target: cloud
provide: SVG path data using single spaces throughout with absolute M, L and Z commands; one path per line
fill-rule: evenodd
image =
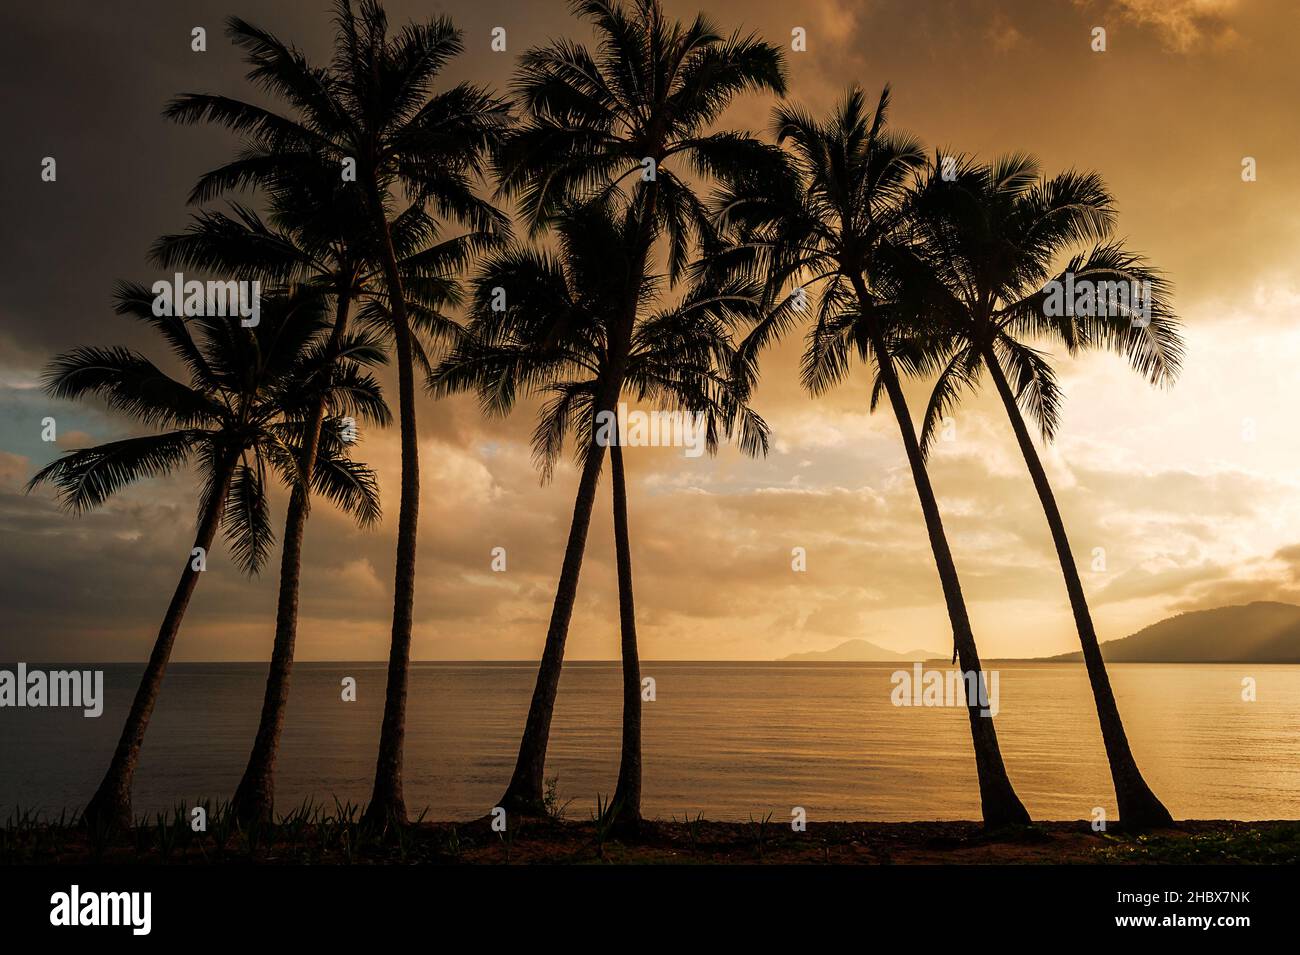
M 1006 53 L 1014 49 L 1025 41 L 1025 37 L 1013 22 L 1009 19 L 999 10 L 995 15 L 986 32 L 985 36 L 993 50 L 998 53 Z
M 57 447 L 61 450 L 79 449 L 92 446 L 96 443 L 94 438 L 87 432 L 75 429 L 58 434 L 56 441 Z
M 1189 341 L 1187 367 L 1176 389 L 1153 392 L 1113 355 L 1059 361 L 1068 398 L 1060 441 L 1042 451 L 1103 638 L 1122 637 L 1180 608 L 1291 594 L 1300 564 L 1300 446 L 1292 440 L 1299 295 L 1287 257 L 1297 245 L 1296 154 L 1284 142 L 1292 112 L 1290 35 L 1268 26 L 1293 12 L 1284 4 L 1168 0 L 1081 0 L 1074 11 L 1038 0 L 983 0 L 964 4 L 749 0 L 710 7 L 722 28 L 754 29 L 787 50 L 793 25 L 809 29 L 809 52 L 789 55 L 792 98 L 821 114 L 856 80 L 873 95 L 887 79 L 895 85 L 893 121 L 935 145 L 990 155 L 1022 147 L 1042 156 L 1046 169 L 1095 168 L 1112 184 L 1123 210 L 1122 230 L 1173 278 Z M 241 89 L 233 50 L 199 61 L 169 39 L 175 6 L 157 2 L 142 40 L 176 51 L 145 71 L 121 69 L 120 16 L 80 14 L 76 30 L 59 32 L 39 13 L 21 16 L 12 62 L 51 69 L 71 82 L 37 88 L 15 115 L 16 140 L 45 142 L 90 76 L 113 78 L 112 108 L 60 136 L 69 184 L 16 194 L 7 262 L 20 281 L 0 316 L 0 658 L 143 659 L 193 535 L 195 486 L 186 473 L 131 489 L 97 513 L 72 518 L 55 507 L 48 489 L 22 496 L 22 483 L 60 450 L 39 436 L 42 417 L 55 415 L 62 445 L 114 439 L 143 429 L 94 405 L 57 403 L 39 391 L 40 369 L 53 353 L 81 344 L 129 344 L 173 367 L 146 326 L 109 316 L 112 281 L 145 275 L 143 253 L 155 236 L 184 222 L 180 198 L 231 140 L 161 122 L 155 104 L 199 81 Z M 634 575 L 643 657 L 774 657 L 862 637 L 895 649 L 946 646 L 948 622 L 914 488 L 888 408 L 869 414 L 869 373 L 856 364 L 845 384 L 813 401 L 798 386 L 802 329 L 765 355 L 756 406 L 773 427 L 773 453 L 751 461 L 727 447 L 715 461 L 652 448 L 628 457 Z M 422 482 L 414 657 L 535 659 L 543 642 L 574 505 L 577 476 L 567 455 L 552 484 L 541 486 L 527 446 L 536 408 L 524 401 L 508 419 L 483 419 L 471 397 L 418 401 Z M 1001 408 L 986 389 L 956 409 L 956 442 L 935 447 L 930 469 L 982 652 L 1020 656 L 1078 648 L 1048 526 Z M 385 658 L 389 634 L 400 460 L 396 429 L 364 433 L 358 455 L 379 469 L 386 514 L 370 531 L 318 503 L 307 529 L 300 601 L 302 659 Z M 270 647 L 278 561 L 252 581 L 236 573 L 219 544 L 185 622 L 177 659 L 265 659 Z M 607 470 L 597 496 L 568 647 L 570 658 L 615 657 L 618 624 Z M 1160 117 L 1161 163 L 1116 142 L 1060 103 L 1122 101 L 1135 87 L 1144 90 L 1143 115 Z M 530 18 L 530 39 L 576 34 L 563 5 L 534 5 L 511 14 Z M 282 30 L 327 50 L 328 19 L 285 7 Z M 1125 29 L 1133 42 L 1112 44 L 1124 67 L 1088 51 L 1086 27 L 1094 20 Z M 764 135 L 774 99 L 746 95 L 725 122 Z M 511 58 L 465 57 L 457 66 L 497 89 L 506 87 Z M 1199 59 L 1150 55 L 1160 45 L 1188 52 L 1230 43 L 1236 29 L 1250 41 Z M 1237 163 L 1244 153 L 1260 155 L 1261 181 L 1242 184 Z M 925 406 L 929 382 L 905 383 L 914 420 Z M 808 572 L 791 570 L 791 547 L 808 548 Z M 493 573 L 490 551 L 505 547 L 509 570 Z M 1107 570 L 1091 571 L 1094 548 L 1105 547 Z M 391 400 L 396 396 L 391 366 L 380 371 Z M 272 514 L 283 519 L 284 492 L 275 491 Z M 1251 89 L 1251 109 L 1238 109 L 1242 89 Z M 1242 442 L 1247 417 L 1259 438 Z M 1206 113 L 1223 119 L 1207 134 Z M 1205 242 L 1207 220 L 1220 240 Z
M 27 457 L 9 452 L 0 450 L 0 491 L 17 490 L 21 488 L 30 477 L 30 463 Z
M 1154 29 L 1167 49 L 1181 53 L 1186 53 L 1207 44 L 1226 45 L 1236 41 L 1237 35 L 1230 22 L 1232 16 L 1239 8 L 1239 0 L 1111 0 L 1107 9 L 1136 24 Z M 1088 0 L 1075 0 L 1079 5 L 1094 5 Z
M 1263 600 L 1300 603 L 1300 544 L 1293 544 L 1279 549 L 1268 558 L 1258 558 L 1244 562 L 1239 566 L 1224 568 L 1218 578 L 1188 587 L 1180 599 L 1170 605 L 1171 612 L 1184 612 Z
M 1174 598 L 1192 586 L 1210 581 L 1221 581 L 1224 575 L 1230 572 L 1227 567 L 1207 561 L 1195 561 L 1186 565 L 1166 556 L 1151 562 L 1131 567 L 1116 575 L 1093 595 L 1091 603 L 1095 606 L 1156 596 Z

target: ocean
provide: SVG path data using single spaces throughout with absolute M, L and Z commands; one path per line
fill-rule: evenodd
M 811 821 L 977 819 L 980 809 L 966 715 L 960 707 L 895 706 L 891 675 L 909 665 L 649 661 L 641 669 L 655 680 L 655 700 L 644 704 L 644 812 L 651 817 L 703 816 L 714 820 L 785 819 L 799 806 Z M 1300 666 L 1113 664 L 1109 670 L 1134 754 L 1148 781 L 1177 818 L 1300 819 Z M 487 812 L 506 788 L 534 681 L 535 663 L 414 663 L 409 690 L 404 779 L 408 808 L 431 819 L 471 819 Z M 1091 819 L 1097 806 L 1115 818 L 1114 798 L 1086 675 L 1080 664 L 990 663 L 999 676 L 996 726 L 1011 780 L 1032 815 L 1042 819 Z M 203 799 L 228 800 L 241 774 L 256 726 L 265 676 L 265 664 L 174 664 L 168 672 L 134 782 L 137 815 Z M 304 800 L 364 802 L 370 791 L 385 684 L 383 663 L 298 664 L 279 759 L 276 809 L 285 812 Z M 0 822 L 16 805 L 57 814 L 85 802 L 105 769 L 139 676 L 140 666 L 100 665 L 105 671 L 103 716 L 88 720 L 79 709 L 0 709 Z M 618 663 L 567 663 L 554 716 L 547 766 L 570 818 L 588 819 L 598 794 L 611 795 L 617 774 L 621 705 Z M 341 700 L 341 680 L 357 680 L 357 701 Z M 1243 678 L 1254 679 L 1256 700 L 1243 700 Z

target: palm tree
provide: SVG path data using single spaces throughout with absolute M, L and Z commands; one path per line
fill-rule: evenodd
M 186 232 L 161 238 L 155 245 L 152 256 L 158 265 L 262 276 L 264 280 L 295 281 L 302 293 L 312 292 L 334 302 L 335 319 L 325 354 L 341 362 L 375 359 L 375 336 L 391 343 L 392 331 L 382 270 L 366 243 L 365 207 L 332 170 L 309 170 L 305 164 L 271 188 L 271 225 L 247 207 L 233 203 L 231 214 L 206 210 L 194 216 Z M 245 771 L 231 804 L 244 822 L 271 819 L 274 801 L 274 766 L 287 705 L 296 638 L 302 545 L 310 506 L 310 490 L 300 482 L 292 490 L 284 533 L 274 642 L 259 726 Z M 411 206 L 390 223 L 404 280 L 416 359 L 427 368 L 426 344 L 449 334 L 453 324 L 437 310 L 458 288 L 451 273 L 465 262 L 472 245 L 462 237 L 437 243 L 438 227 L 418 206 Z M 309 416 L 303 448 L 302 473 L 312 473 L 326 408 L 324 393 Z M 347 337 L 352 306 L 358 304 L 363 336 Z M 336 440 L 343 432 L 328 429 L 322 437 Z M 378 518 L 378 509 L 362 517 L 367 524 Z M 386 412 L 377 423 L 388 424 Z
M 610 373 L 600 383 L 594 400 L 597 411 L 613 411 L 629 357 L 637 310 L 659 236 L 665 236 L 669 281 L 676 282 L 687 268 L 692 242 L 710 232 L 704 205 L 676 167 L 680 164 L 696 174 L 711 175 L 741 166 L 762 153 L 756 141 L 739 133 L 707 131 L 737 95 L 747 90 L 785 91 L 782 51 L 752 36 L 722 36 L 702 14 L 689 24 L 667 19 L 657 0 L 638 0 L 626 5 L 615 0 L 573 0 L 571 10 L 592 24 L 598 39 L 594 53 L 583 45 L 560 39 L 524 53 L 514 91 L 524 120 L 506 139 L 495 161 L 502 196 L 514 198 L 535 235 L 572 202 L 624 194 L 637 230 L 632 259 L 622 277 L 621 311 L 607 341 Z M 603 452 L 593 445 L 585 450 L 574 511 L 543 653 L 513 775 L 500 804 L 512 811 L 541 812 L 545 752 Z
M 332 377 L 334 361 L 341 355 L 362 260 L 352 244 L 322 236 L 310 227 L 323 211 L 340 206 L 313 203 L 307 215 L 299 217 L 294 229 L 294 211 L 308 212 L 282 194 L 277 197 L 277 217 L 287 224 L 282 230 L 266 225 L 254 211 L 235 205 L 232 215 L 210 212 L 195 215 L 187 232 L 163 237 L 155 246 L 153 260 L 164 268 L 187 267 L 213 271 L 230 270 L 245 274 L 292 277 L 323 296 L 333 295 L 335 319 L 325 353 L 330 366 L 324 373 Z M 288 699 L 296 639 L 302 549 L 310 503 L 309 484 L 300 480 L 292 488 L 283 535 L 274 640 L 259 724 L 249 761 L 231 803 L 242 823 L 271 819 L 274 800 L 274 764 Z M 333 436 L 321 433 L 326 411 L 326 394 L 321 393 L 306 422 L 298 467 L 304 476 L 313 475 L 321 440 Z M 322 197 L 346 205 L 341 185 Z M 362 517 L 365 524 L 378 519 L 378 508 Z
M 875 367 L 871 409 L 883 395 L 894 413 L 922 510 L 954 637 L 954 658 L 979 686 L 984 678 L 960 583 L 899 374 L 924 371 L 934 360 L 909 337 L 908 317 L 901 304 L 897 246 L 907 215 L 907 186 L 925 159 L 918 141 L 885 128 L 890 89 L 884 89 L 873 113 L 860 89 L 854 86 L 827 120 L 819 121 L 790 105 L 776 108 L 773 123 L 778 144 L 788 145 L 783 172 L 773 177 L 768 166 L 756 166 L 718 197 L 718 223 L 732 233 L 736 244 L 713 255 L 710 269 L 765 275 L 774 304 L 788 279 L 804 283 L 778 303 L 740 347 L 746 360 L 792 325 L 810 288 L 820 286 L 820 302 L 802 362 L 801 381 L 814 396 L 824 392 L 847 376 L 853 354 Z M 970 700 L 968 715 L 974 746 L 984 822 L 990 826 L 1026 823 L 1029 818 L 1006 774 L 991 716 L 981 716 L 979 703 Z
M 430 90 L 445 63 L 464 49 L 460 33 L 446 17 L 409 25 L 390 37 L 386 13 L 376 0 L 335 0 L 335 52 L 329 68 L 312 67 L 297 50 L 263 30 L 237 19 L 229 20 L 228 35 L 248 52 L 252 79 L 288 102 L 290 116 L 218 94 L 185 94 L 169 104 L 168 115 L 181 122 L 213 121 L 239 132 L 249 141 L 244 155 L 208 175 L 199 185 L 200 196 L 290 174 L 299 163 L 329 164 L 353 180 L 368 213 L 368 227 L 388 291 L 388 309 L 397 360 L 401 471 L 392 628 L 385 703 L 373 791 L 366 816 L 379 825 L 404 824 L 407 818 L 402 779 L 405 712 L 413 615 L 420 483 L 414 376 L 417 351 L 389 210 L 401 192 L 420 209 L 431 208 L 442 219 L 464 223 L 478 240 L 508 233 L 508 219 L 473 192 L 474 181 L 508 120 L 508 108 L 484 90 L 465 82 L 435 94 Z
M 692 295 L 674 310 L 656 315 L 640 329 L 630 355 L 628 379 L 638 402 L 654 400 L 661 405 L 674 406 L 684 414 L 704 414 L 710 454 L 717 451 L 714 437 L 720 426 L 728 432 L 737 431 L 737 444 L 745 455 L 767 454 L 768 427 L 750 407 L 735 382 L 724 377 L 737 359 L 726 327 L 733 317 L 745 314 L 760 297 L 739 292 L 693 291 Z M 612 503 L 619 603 L 623 704 L 619 774 L 609 811 L 621 827 L 635 830 L 641 822 L 642 766 L 642 688 L 636 628 L 625 469 L 621 443 L 610 444 Z
M 616 822 L 631 829 L 637 828 L 641 820 L 642 768 L 642 686 L 637 638 L 629 529 L 628 524 L 626 479 L 621 445 L 617 442 L 610 445 L 612 499 L 620 628 L 620 653 L 622 676 L 622 711 L 620 760 L 615 792 L 608 811 Z
M 265 494 L 268 466 L 290 483 L 297 483 L 304 404 L 319 376 L 323 316 L 317 300 L 284 296 L 263 296 L 259 325 L 247 330 L 232 318 L 154 315 L 152 292 L 142 286 L 123 284 L 117 291 L 117 311 L 147 321 L 161 334 L 189 373 L 188 384 L 170 377 L 142 355 L 125 348 L 79 347 L 53 360 L 44 382 L 50 396 L 70 400 L 93 396 L 146 425 L 168 428 L 162 432 L 71 451 L 39 471 L 28 484 L 28 491 L 47 481 L 55 486 L 65 507 L 78 513 L 93 509 L 131 482 L 163 476 L 192 461 L 201 480 L 197 535 L 167 610 L 106 775 L 82 815 L 92 829 L 131 826 L 131 786 L 143 740 L 180 626 L 219 527 L 223 530 L 237 565 L 249 575 L 258 572 L 274 541 Z M 315 476 L 317 487 L 349 508 L 363 509 L 373 495 L 374 479 L 368 468 L 338 456 L 329 448 Z M 383 403 L 373 382 L 355 374 L 345 405 L 357 410 Z
M 624 313 L 625 276 L 639 257 L 639 222 L 633 210 L 616 211 L 609 202 L 592 202 L 560 213 L 551 224 L 560 246 L 556 256 L 517 244 L 488 259 L 475 281 L 471 321 L 466 334 L 430 379 L 430 386 L 439 393 L 474 389 L 488 414 L 508 414 L 521 394 L 545 398 L 532 441 L 544 483 L 549 480 L 569 434 L 575 433 L 574 450 L 580 469 L 593 454 L 602 455 L 607 442 L 597 435 L 598 396 L 605 382 L 614 381 L 617 396 L 701 418 L 705 448 L 715 453 L 720 434 L 734 435 L 747 455 L 767 452 L 767 427 L 725 375 L 736 359 L 729 331 L 743 316 L 755 317 L 761 289 L 735 285 L 719 288 L 696 282 L 676 306 L 643 315 L 634 327 L 625 363 L 617 370 L 610 345 Z M 622 744 L 618 780 L 609 811 L 623 827 L 635 828 L 641 820 L 641 682 L 635 625 L 626 488 L 620 435 L 612 435 L 609 445 L 613 472 L 613 504 L 620 613 L 623 686 Z M 641 286 L 641 313 L 660 297 L 663 284 L 659 276 L 647 275 Z M 510 289 L 505 309 L 494 309 L 495 289 Z
M 924 274 L 931 334 L 950 337 L 950 354 L 938 378 L 923 422 L 922 445 L 927 451 L 945 414 L 986 370 L 1006 411 L 1042 506 L 1065 581 L 1096 706 L 1122 821 L 1131 826 L 1170 825 L 1173 817 L 1144 781 L 1131 751 L 1105 667 L 1081 580 L 1057 503 L 1024 416 L 1033 419 L 1044 441 L 1051 441 L 1058 430 L 1061 395 L 1051 364 L 1025 340 L 1058 339 L 1071 355 L 1088 348 L 1109 348 L 1126 355 L 1136 370 L 1155 385 L 1171 384 L 1179 372 L 1183 347 L 1177 318 L 1170 312 L 1168 283 L 1140 257 L 1111 240 L 1116 216 L 1112 198 L 1098 174 L 1069 172 L 1044 180 L 1034 159 L 1014 154 L 984 166 L 954 158 L 948 179 L 934 172 L 920 185 L 915 200 L 914 234 L 925 257 L 917 262 Z M 1054 281 L 1063 291 L 1068 275 L 1081 291 L 1089 283 L 1143 283 L 1149 297 L 1140 315 L 1136 296 L 1096 303 L 1078 311 L 1072 302 L 1053 317 L 1046 306 Z M 1059 275 L 1051 271 L 1072 249 L 1091 246 L 1070 256 Z

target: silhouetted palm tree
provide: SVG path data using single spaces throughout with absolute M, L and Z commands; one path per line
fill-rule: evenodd
M 767 451 L 767 428 L 725 377 L 736 359 L 729 331 L 743 316 L 756 317 L 762 289 L 738 285 L 717 287 L 695 284 L 675 307 L 644 314 L 661 295 L 663 281 L 647 274 L 641 284 L 641 307 L 624 363 L 616 367 L 610 345 L 623 319 L 627 270 L 641 260 L 638 218 L 632 210 L 617 211 L 607 202 L 593 202 L 561 213 L 551 224 L 560 248 L 555 256 L 519 244 L 489 258 L 476 278 L 471 321 L 466 333 L 429 382 L 434 391 L 476 390 L 486 413 L 507 414 L 520 394 L 545 397 L 532 445 L 545 482 L 549 479 L 571 431 L 577 466 L 604 452 L 606 442 L 597 432 L 598 397 L 607 382 L 613 382 L 616 403 L 623 396 L 667 411 L 700 416 L 705 447 L 713 453 L 721 434 L 734 434 L 742 451 L 751 455 Z M 635 628 L 626 491 L 620 438 L 616 432 L 609 443 L 614 473 L 613 498 L 623 672 L 623 726 L 619 778 L 610 807 L 621 825 L 635 826 L 641 819 L 641 681 Z M 579 495 L 595 494 L 595 482 L 579 486 Z M 590 515 L 591 503 L 581 500 L 574 511 Z M 499 308 L 498 289 L 508 290 L 504 308 Z
M 909 317 L 900 305 L 896 242 L 908 216 L 907 187 L 925 158 L 916 139 L 886 129 L 889 89 L 884 90 L 873 113 L 860 89 L 853 87 L 833 113 L 822 122 L 791 106 L 779 106 L 773 115 L 777 143 L 788 145 L 784 172 L 774 176 L 766 163 L 738 178 L 718 200 L 719 224 L 732 232 L 737 244 L 714 255 L 709 268 L 766 276 L 775 307 L 742 344 L 741 355 L 751 364 L 756 352 L 793 325 L 811 288 L 818 286 L 821 299 L 802 362 L 802 384 L 816 396 L 846 377 L 854 355 L 875 367 L 871 407 L 884 395 L 894 413 L 920 503 L 953 631 L 955 651 L 963 670 L 981 683 L 984 678 L 959 579 L 898 373 L 924 371 L 934 360 L 909 338 Z M 1026 823 L 1029 817 L 1007 777 L 991 716 L 982 716 L 977 701 L 968 706 L 985 825 Z M 777 303 L 781 289 L 791 280 L 804 283 Z
M 768 451 L 767 426 L 747 405 L 732 381 L 724 379 L 735 361 L 728 330 L 719 324 L 719 318 L 731 323 L 725 312 L 746 312 L 759 298 L 737 293 L 716 300 L 714 291 L 696 292 L 673 311 L 657 315 L 639 329 L 629 360 L 629 381 L 637 401 L 654 400 L 659 407 L 674 406 L 684 414 L 704 414 L 710 454 L 716 451 L 714 436 L 721 422 L 727 431 L 737 429 L 738 446 L 750 456 Z M 612 503 L 619 604 L 623 702 L 620 765 L 615 792 L 609 810 L 621 827 L 637 828 L 641 820 L 642 772 L 642 687 L 636 629 L 625 469 L 621 444 L 610 444 Z
M 1170 310 L 1168 284 L 1139 256 L 1110 241 L 1116 216 L 1112 198 L 1098 174 L 1069 172 L 1044 180 L 1034 159 L 1014 154 L 986 166 L 952 156 L 946 178 L 937 168 L 920 187 L 914 201 L 914 235 L 920 243 L 926 333 L 950 337 L 951 350 L 929 401 L 922 432 L 922 445 L 927 451 L 939 425 L 964 391 L 976 387 L 982 371 L 988 372 L 1009 419 L 1047 519 L 1069 597 L 1098 714 L 1122 821 L 1133 826 L 1169 825 L 1173 818 L 1142 777 L 1131 751 L 1105 667 L 1081 581 L 1057 503 L 1023 415 L 1033 418 L 1045 442 L 1057 434 L 1061 396 L 1051 364 L 1028 341 L 1047 338 L 1060 341 L 1071 354 L 1094 347 L 1118 350 L 1153 384 L 1170 384 L 1179 372 L 1183 347 L 1177 319 Z M 1065 305 L 1067 275 L 1080 292 L 1107 289 L 1078 309 L 1074 300 Z M 1128 293 L 1135 281 L 1147 296 L 1111 294 L 1105 283 L 1124 283 Z M 1053 280 L 1062 299 L 1060 308 L 1047 306 Z M 1073 251 L 1060 273 L 1052 271 Z
M 620 628 L 620 651 L 622 682 L 622 712 L 620 758 L 615 793 L 607 811 L 621 825 L 636 829 L 641 819 L 641 800 L 643 777 L 642 742 L 642 687 L 636 623 L 628 514 L 626 479 L 621 445 L 616 442 L 610 446 L 612 499 Z
M 593 24 L 597 37 L 596 51 L 564 39 L 525 52 L 514 89 L 524 120 L 506 140 L 495 161 L 502 195 L 514 197 L 534 232 L 546 229 L 550 218 L 574 201 L 624 194 L 637 230 L 632 260 L 622 277 L 621 310 L 607 343 L 611 373 L 600 384 L 594 400 L 597 410 L 613 410 L 627 363 L 644 280 L 651 271 L 656 240 L 665 235 L 668 277 L 675 283 L 687 267 L 692 243 L 711 229 L 703 205 L 678 166 L 707 176 L 745 164 L 759 152 L 757 141 L 738 133 L 707 131 L 737 94 L 747 90 L 785 91 L 781 50 L 752 36 L 723 37 L 703 15 L 688 24 L 666 18 L 657 0 L 641 0 L 625 5 L 614 0 L 574 0 L 570 9 Z M 500 804 L 514 811 L 541 811 L 545 756 L 551 719 L 604 449 L 585 449 L 574 513 L 543 653 L 514 772 Z
M 311 292 L 334 302 L 335 319 L 326 353 L 345 360 L 373 350 L 377 339 L 391 345 L 393 326 L 385 304 L 388 299 L 382 268 L 366 243 L 368 219 L 364 203 L 333 169 L 311 171 L 300 165 L 282 182 L 263 181 L 270 194 L 272 211 L 270 225 L 249 208 L 233 204 L 231 213 L 207 211 L 195 215 L 187 231 L 159 239 L 152 256 L 159 265 L 261 276 L 265 279 L 297 282 L 301 295 Z M 302 545 L 311 500 L 307 489 L 299 482 L 292 491 L 284 533 L 275 636 L 259 726 L 249 760 L 232 802 L 242 821 L 271 818 L 274 800 L 274 765 L 287 704 L 295 645 Z M 426 344 L 449 334 L 454 325 L 437 310 L 458 292 L 454 271 L 464 264 L 473 247 L 465 236 L 439 243 L 437 225 L 417 206 L 411 206 L 389 223 L 403 276 L 416 361 L 427 368 Z M 326 405 L 321 400 L 307 423 L 302 466 L 306 474 L 312 470 Z M 346 335 L 353 305 L 360 305 L 357 319 L 365 334 L 360 337 Z M 342 433 L 328 432 L 325 439 L 338 439 Z
M 407 821 L 402 781 L 402 763 L 415 579 L 419 494 L 419 457 L 413 364 L 418 360 L 389 208 L 402 192 L 420 208 L 430 207 L 441 219 L 462 222 L 480 238 L 508 232 L 508 219 L 474 193 L 474 179 L 509 118 L 506 106 L 478 87 L 465 82 L 435 94 L 431 89 L 445 63 L 463 50 L 461 34 L 446 17 L 406 26 L 390 37 L 386 13 L 376 0 L 336 0 L 334 57 L 329 68 L 312 67 L 299 52 L 261 29 L 232 18 L 228 33 L 246 50 L 253 69 L 248 76 L 287 101 L 291 116 L 227 97 L 207 94 L 182 95 L 168 107 L 168 115 L 182 122 L 214 121 L 247 136 L 249 145 L 244 156 L 211 173 L 200 185 L 200 196 L 274 176 L 279 180 L 297 163 L 332 163 L 357 186 L 369 215 L 369 229 L 389 294 L 389 312 L 397 359 L 401 470 L 393 618 L 386 694 L 375 781 L 366 817 L 382 825 Z
M 167 431 L 72 451 L 37 472 L 27 489 L 48 481 L 57 488 L 64 506 L 76 512 L 90 510 L 130 483 L 164 475 L 192 461 L 202 484 L 194 549 L 185 555 L 185 566 L 166 613 L 106 775 L 82 815 L 91 828 L 131 825 L 131 784 L 145 734 L 181 622 L 219 527 L 223 530 L 239 568 L 255 574 L 268 555 L 274 539 L 265 493 L 268 466 L 291 484 L 298 482 L 304 416 L 321 382 L 323 316 L 319 301 L 309 297 L 263 296 L 256 328 L 242 328 L 239 317 L 155 316 L 151 291 L 139 285 L 122 285 L 118 291 L 118 311 L 148 322 L 163 336 L 190 376 L 188 384 L 170 377 L 142 355 L 124 348 L 79 347 L 55 359 L 44 378 L 48 394 L 64 400 L 98 396 L 113 410 Z M 373 472 L 330 447 L 324 447 L 313 477 L 316 488 L 346 508 L 362 512 L 377 505 Z M 355 413 L 367 413 L 383 404 L 376 383 L 353 369 L 335 380 L 349 382 L 330 401 Z

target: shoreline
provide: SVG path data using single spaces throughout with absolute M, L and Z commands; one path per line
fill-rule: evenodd
M 244 830 L 215 812 L 205 833 L 193 833 L 186 817 L 177 816 L 106 841 L 71 825 L 31 823 L 0 831 L 0 864 L 274 865 L 423 864 L 448 865 L 556 864 L 815 865 L 935 865 L 1069 864 L 1080 865 L 1245 864 L 1300 864 L 1300 819 L 1251 822 L 1228 820 L 1182 820 L 1172 829 L 1127 833 L 1116 823 L 1107 832 L 1094 832 L 1089 821 L 1050 821 L 989 833 L 977 822 L 810 822 L 802 833 L 769 817 L 742 823 L 702 820 L 648 820 L 635 835 L 613 833 L 591 821 L 568 821 L 547 817 L 519 819 L 511 833 L 494 832 L 488 818 L 469 823 L 416 822 L 384 839 L 365 829 L 353 807 L 341 807 L 338 816 L 300 812 L 275 825 Z

